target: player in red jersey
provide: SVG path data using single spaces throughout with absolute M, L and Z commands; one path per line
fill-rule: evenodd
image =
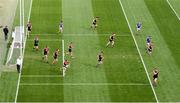
M 44 61 L 48 63 L 48 58 L 49 50 L 48 46 L 46 46 L 43 51 L 44 54 L 43 59 Z
M 54 59 L 52 64 L 56 64 L 58 61 L 59 49 L 56 49 L 56 50 L 53 55 Z
M 91 27 L 91 28 L 96 29 L 98 25 L 97 24 L 99 17 L 95 17 L 93 20 Z
M 28 38 L 32 30 L 32 25 L 30 21 L 27 23 L 27 29 L 28 31 L 27 36 Z
M 69 52 L 65 53 L 71 56 L 72 59 L 73 57 L 73 49 L 72 51 L 73 47 L 73 43 L 71 41 L 68 47 L 68 51 Z
M 99 67 L 99 65 L 103 64 L 104 56 L 103 55 L 103 51 L 101 51 L 97 56 L 97 60 L 98 62 L 96 66 L 97 67 Z
M 71 63 L 67 60 L 65 60 L 63 64 L 63 76 L 64 78 L 67 68 L 69 68 L 70 64 Z
M 111 47 L 115 46 L 114 45 L 114 43 L 115 35 L 117 34 L 113 33 L 112 34 L 109 38 L 109 40 L 107 44 L 106 45 L 107 48 L 111 43 Z
M 159 72 L 156 67 L 155 69 L 154 67 L 153 74 L 153 85 L 156 86 L 157 86 L 157 83 Z

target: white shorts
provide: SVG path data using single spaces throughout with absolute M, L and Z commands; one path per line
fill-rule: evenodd
M 44 55 L 45 58 L 49 57 L 47 56 L 49 55 Z
M 61 32 L 63 29 L 63 27 L 58 28 L 60 29 Z
M 147 46 L 150 46 L 150 43 L 147 43 Z
M 64 66 L 66 65 L 63 66 L 67 69 L 69 66 L 69 65 Z
M 102 61 L 98 61 L 98 64 L 103 64 L 103 62 Z
M 37 49 L 38 49 L 38 46 L 33 46 Z
M 140 31 L 141 29 L 142 28 L 137 28 L 137 31 Z
M 156 79 L 155 77 L 154 82 L 157 82 L 157 78 Z

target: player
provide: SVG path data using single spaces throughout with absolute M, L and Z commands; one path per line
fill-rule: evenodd
M 64 27 L 62 19 L 60 22 L 59 28 L 59 32 L 62 33 L 63 33 L 63 29 Z
M 34 40 L 34 48 L 37 52 L 39 49 L 39 39 L 37 35 Z
M 112 34 L 109 38 L 109 41 L 106 46 L 107 48 L 111 43 L 112 48 L 114 46 L 114 42 L 115 36 L 117 34 L 113 33 Z
M 146 43 L 148 47 L 151 43 L 151 36 L 147 36 L 146 39 Z
M 151 42 L 148 46 L 147 44 L 147 53 L 150 55 L 152 53 L 153 49 L 152 43 Z
M 99 65 L 103 64 L 103 58 L 104 60 L 103 51 L 101 51 L 97 56 L 98 62 L 96 66 L 97 67 L 99 67 Z
M 56 49 L 56 50 L 53 55 L 54 59 L 52 64 L 56 64 L 58 61 L 59 49 Z
M 156 68 L 153 70 L 153 85 L 156 86 L 157 86 L 157 83 L 159 72 Z
M 66 73 L 67 68 L 69 68 L 70 64 L 71 63 L 67 60 L 65 60 L 63 64 L 63 78 L 65 75 L 65 71 Z
M 68 51 L 67 54 L 71 56 L 73 59 L 73 52 L 72 51 L 73 47 L 73 43 L 71 41 L 68 47 Z
M 136 25 L 137 31 L 140 31 L 142 26 L 141 22 L 138 22 Z
M 48 63 L 48 58 L 49 50 L 48 46 L 46 46 L 43 51 L 44 51 L 44 53 L 43 60 Z
M 100 17 L 95 17 L 93 20 L 91 27 L 91 28 L 96 29 L 98 25 L 97 26 L 98 18 Z
M 32 30 L 32 25 L 30 21 L 27 23 L 27 28 L 28 32 L 27 36 L 29 37 L 30 34 Z

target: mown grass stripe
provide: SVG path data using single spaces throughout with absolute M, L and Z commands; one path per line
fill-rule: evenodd
M 149 84 L 141 83 L 20 83 L 21 86 L 40 86 L 44 85 L 42 86 L 49 85 L 53 85 L 51 86 L 56 85 L 58 86 L 59 85 L 63 86 L 61 85 L 66 86 L 151 86 Z
M 62 35 L 66 37 L 67 36 L 77 36 L 75 37 L 83 36 L 81 37 L 92 36 L 98 37 L 105 36 L 109 36 L 112 34 L 97 34 L 99 35 L 91 34 L 84 34 L 78 33 L 80 34 L 64 34 Z M 34 33 L 36 34 L 32 34 L 30 35 L 37 36 L 55 36 L 60 34 L 48 34 L 44 33 L 40 34 L 36 33 L 38 34 Z M 118 35 L 117 33 L 116 37 L 131 37 L 131 35 L 130 34 L 124 35 Z
M 59 77 L 63 77 L 60 75 L 23 75 L 20 77 L 25 78 L 50 78 Z
M 91 23 L 94 17 L 93 12 L 91 1 L 92 0 L 63 0 L 63 18 L 65 26 L 64 28 L 63 39 L 66 41 L 65 46 L 66 47 L 68 46 L 69 42 L 73 42 L 74 46 L 75 46 L 74 51 L 75 59 L 68 59 L 72 61 L 70 69 L 66 72 L 66 77 L 64 78 L 64 82 L 78 82 L 85 81 L 90 82 L 92 81 L 107 82 L 104 67 L 99 67 L 103 69 L 100 69 L 96 68 L 97 63 L 96 59 L 98 52 L 102 49 L 100 44 L 99 43 L 99 37 L 96 30 L 90 29 Z M 76 92 L 76 90 L 80 87 L 70 87 L 64 86 L 64 101 L 94 101 L 111 101 L 109 94 L 108 87 L 109 86 L 104 86 L 100 88 L 98 86 L 93 88 L 90 87 L 87 91 L 88 92 Z M 92 38 L 89 37 L 91 36 L 84 36 L 82 39 L 78 34 L 84 35 L 88 34 L 93 35 L 91 34 L 96 35 Z M 66 36 L 69 34 L 74 34 L 74 36 Z M 105 90 L 104 94 L 100 91 L 102 91 Z M 67 56 L 65 56 L 65 58 L 70 58 Z M 109 38 L 107 35 L 107 39 Z M 94 92 L 92 95 L 92 91 Z M 110 33 L 109 36 L 111 35 Z

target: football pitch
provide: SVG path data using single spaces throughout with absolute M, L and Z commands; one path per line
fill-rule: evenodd
M 180 1 L 176 0 L 29 0 L 29 19 L 31 22 L 33 27 L 30 36 L 26 41 L 26 46 L 24 54 L 23 67 L 22 72 L 19 77 L 15 101 L 20 102 L 180 102 L 180 52 L 178 45 L 180 42 L 180 21 L 178 14 L 180 14 Z M 146 37 L 151 35 L 154 46 L 154 50 L 151 56 L 146 53 Z M 152 86 L 152 72 L 154 67 L 157 67 L 160 72 L 157 88 Z M 105 46 L 109 37 L 113 32 L 116 33 L 115 45 L 113 48 Z M 62 78 L 62 67 L 64 58 L 70 61 L 70 67 L 66 72 L 66 76 Z M 72 58 L 68 55 L 63 56 L 63 50 L 67 51 L 70 42 L 73 42 L 74 48 L 73 47 L 74 58 Z M 47 45 L 50 50 L 48 63 L 42 61 L 43 49 Z M 104 51 L 104 63 L 97 68 L 97 55 L 100 51 Z M 57 49 L 61 50 L 58 59 L 58 63 L 55 65 L 52 64 L 53 60 L 53 52 Z M 98 28 L 94 30 L 90 28 L 93 18 L 97 16 L 99 17 Z M 39 36 L 39 51 L 33 50 L 33 44 L 35 36 Z M 58 33 L 59 23 L 62 18 L 64 25 L 64 33 Z M 143 26 L 140 32 L 136 32 L 136 23 L 141 21 Z

